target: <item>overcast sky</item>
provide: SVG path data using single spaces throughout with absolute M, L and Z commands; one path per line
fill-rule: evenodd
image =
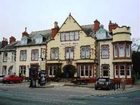
M 72 16 L 77 20 L 77 21 L 80 25 L 93 24 L 94 20 L 97 19 L 99 20 L 101 24 L 103 24 L 106 29 L 108 30 L 108 25 L 110 20 L 114 23 L 116 23 L 120 25 L 120 26 L 124 25 L 129 26 L 131 27 L 132 37 L 139 37 L 140 39 L 140 1 L 138 0 L 87 0 L 0 0 L 0 41 L 2 41 L 2 38 L 5 37 L 9 39 L 10 36 L 15 36 L 17 40 L 20 40 L 22 35 L 21 33 L 25 30 L 25 27 L 27 27 L 28 34 L 29 33 L 33 32 L 31 31 L 36 31 L 49 29 L 53 28 L 53 25 L 54 21 L 58 21 L 59 26 L 61 26 L 71 11 Z

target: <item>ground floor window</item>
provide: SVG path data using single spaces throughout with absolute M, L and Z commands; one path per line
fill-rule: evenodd
M 79 64 L 78 67 L 79 71 L 78 69 L 79 73 L 78 71 L 78 76 L 83 77 L 92 77 L 93 75 L 93 65 L 89 64 Z
M 26 66 L 24 65 L 20 66 L 19 67 L 19 76 L 25 76 L 26 74 Z
M 56 70 L 60 67 L 57 65 L 48 65 L 48 76 L 51 77 L 55 77 Z
M 130 78 L 131 76 L 131 72 L 132 66 L 129 64 L 114 64 L 115 76 L 115 78 L 123 78 L 127 77 Z
M 2 75 L 7 75 L 7 69 L 6 71 L 7 67 L 8 66 L 3 66 L 2 69 Z
M 8 75 L 11 75 L 12 74 L 13 66 L 10 66 L 8 70 Z
M 109 69 L 109 64 L 102 64 L 101 67 L 101 72 L 102 76 L 109 76 L 109 71 L 110 67 Z

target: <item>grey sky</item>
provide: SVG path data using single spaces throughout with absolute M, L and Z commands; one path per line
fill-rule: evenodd
M 10 36 L 14 36 L 19 40 L 20 40 L 22 35 L 21 34 L 24 30 L 26 26 L 28 32 L 49 29 L 53 27 L 53 25 L 54 21 L 58 21 L 59 25 L 60 26 L 61 26 L 71 11 L 72 16 L 77 20 L 77 21 L 80 25 L 93 24 L 94 20 L 97 19 L 101 22 L 100 23 L 104 25 L 107 30 L 110 19 L 111 21 L 121 25 L 119 26 L 126 25 L 131 27 L 132 37 L 140 37 L 140 1 L 138 0 L 87 0 L 0 0 L 0 42 L 4 36 L 5 37 L 9 39 Z

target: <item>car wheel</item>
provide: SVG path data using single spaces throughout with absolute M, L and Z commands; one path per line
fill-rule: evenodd
M 95 87 L 95 91 L 96 90 L 99 88 Z

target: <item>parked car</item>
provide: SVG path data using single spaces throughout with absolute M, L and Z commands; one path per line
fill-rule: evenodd
M 109 90 L 114 88 L 114 84 L 111 79 L 107 78 L 98 78 L 96 81 L 95 86 L 95 90 L 100 89 L 104 89 Z
M 20 77 L 16 75 L 6 75 L 5 77 L 4 75 L 3 82 L 4 83 L 21 83 L 23 81 L 23 77 Z
M 0 75 L 0 84 L 3 80 L 4 75 Z

